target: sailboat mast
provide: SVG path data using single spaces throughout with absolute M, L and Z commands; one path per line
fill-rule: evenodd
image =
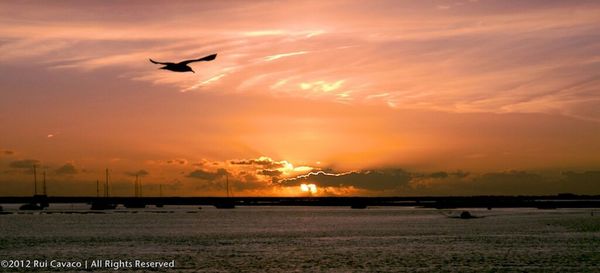
M 45 196 L 47 195 L 46 180 L 46 172 L 44 169 L 43 174 L 43 195 Z
M 138 184 L 138 174 L 135 175 L 134 190 L 134 196 L 137 197 L 138 197 L 139 193 Z
M 106 168 L 106 172 L 105 177 L 106 181 L 105 182 L 105 197 L 108 197 L 109 195 L 108 190 L 109 192 L 109 173 L 108 168 Z
M 97 178 L 96 185 L 96 197 L 99 197 L 100 193 L 99 188 L 99 181 Z
M 138 181 L 138 191 L 139 197 L 142 197 L 142 184 L 141 177 Z
M 226 187 L 227 197 L 230 197 L 229 188 L 228 174 L 226 174 Z
M 34 195 L 37 195 L 37 180 L 36 165 L 33 165 L 34 182 Z

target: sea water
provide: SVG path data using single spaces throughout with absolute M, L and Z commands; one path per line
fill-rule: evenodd
M 468 209 L 472 214 L 481 218 L 469 219 L 454 218 L 463 210 L 444 210 L 398 207 L 370 207 L 366 209 L 351 209 L 347 207 L 239 207 L 232 209 L 199 208 L 190 206 L 137 209 L 119 209 L 90 215 L 85 207 L 74 205 L 53 205 L 49 210 L 42 212 L 29 212 L 18 214 L 16 208 L 4 206 L 6 211 L 15 213 L 0 215 L 0 260 L 79 262 L 107 261 L 116 262 L 173 262 L 173 267 L 158 267 L 141 268 L 124 266 L 87 268 L 44 267 L 40 268 L 0 268 L 5 272 L 57 271 L 70 272 L 600 272 L 600 210 L 578 209 L 541 210 L 535 209 Z

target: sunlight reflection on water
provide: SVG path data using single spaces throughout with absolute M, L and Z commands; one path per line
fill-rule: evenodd
M 211 207 L 170 207 L 133 210 L 122 209 L 104 214 L 67 214 L 58 212 L 82 212 L 85 207 L 58 205 L 49 210 L 53 214 L 16 214 L 0 215 L 0 256 L 15 259 L 145 259 L 176 260 L 177 268 L 173 272 L 427 272 L 435 271 L 456 272 L 494 271 L 555 272 L 581 272 L 600 271 L 600 216 L 590 216 L 590 209 L 553 210 L 519 209 L 470 210 L 473 214 L 484 218 L 464 220 L 449 218 L 438 210 L 426 209 L 381 207 L 356 210 L 343 207 L 239 207 L 233 210 L 218 210 Z M 443 212 L 458 214 L 459 210 Z

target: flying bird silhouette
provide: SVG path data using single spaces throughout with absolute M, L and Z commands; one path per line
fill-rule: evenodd
M 212 54 L 199 59 L 188 60 L 182 61 L 178 63 L 166 62 L 158 62 L 151 59 L 148 59 L 152 62 L 151 63 L 165 65 L 159 69 L 171 70 L 169 71 L 180 72 L 186 72 L 190 71 L 194 73 L 195 73 L 190 66 L 188 66 L 189 63 L 201 61 L 211 61 L 215 59 L 217 55 L 218 54 Z

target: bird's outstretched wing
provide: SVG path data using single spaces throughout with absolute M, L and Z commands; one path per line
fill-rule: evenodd
M 157 64 L 167 65 L 169 64 L 173 64 L 175 63 L 165 62 L 158 62 L 151 59 L 149 59 L 152 63 Z
M 183 61 L 178 64 L 181 64 L 186 65 L 193 62 L 202 61 L 211 61 L 215 59 L 216 59 L 217 54 L 212 54 L 199 59 L 189 60 Z

